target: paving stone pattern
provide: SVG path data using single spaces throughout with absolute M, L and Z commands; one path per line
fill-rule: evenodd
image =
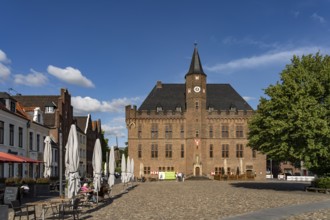
M 122 184 L 116 184 L 112 192 L 113 198 L 105 200 L 89 210 L 83 209 L 80 219 L 147 219 L 196 219 L 200 220 L 213 219 L 225 219 L 226 217 L 235 216 L 271 208 L 310 203 L 329 200 L 330 203 L 330 195 L 321 193 L 305 192 L 303 188 L 309 184 L 305 183 L 296 183 L 283 181 L 247 182 L 199 181 L 187 181 L 183 182 L 165 181 L 138 183 L 134 183 L 134 187 L 125 192 Z M 290 220 L 305 219 L 330 219 L 330 210 L 324 209 L 313 212 L 305 213 L 298 213 L 293 216 L 282 218 L 280 212 L 277 219 L 286 219 Z M 10 220 L 12 217 L 12 213 L 10 213 Z

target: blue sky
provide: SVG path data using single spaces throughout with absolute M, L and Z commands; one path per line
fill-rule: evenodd
M 263 89 L 277 82 L 281 71 L 294 55 L 310 54 L 319 51 L 323 54 L 330 54 L 330 0 L 310 0 L 300 1 L 274 0 L 264 1 L 252 0 L 248 1 L 174 0 L 88 1 L 84 0 L 30 1 L 5 0 L 0 2 L 0 90 L 8 92 L 9 87 L 24 95 L 58 95 L 61 88 L 67 88 L 72 96 L 72 102 L 76 115 L 86 115 L 91 112 L 93 121 L 100 118 L 110 145 L 115 145 L 117 136 L 121 147 L 127 139 L 124 106 L 130 104 L 139 106 L 151 90 L 158 80 L 167 83 L 184 83 L 184 76 L 188 70 L 195 40 L 197 42 L 201 61 L 209 83 L 229 83 L 256 109 L 260 96 L 264 96 Z

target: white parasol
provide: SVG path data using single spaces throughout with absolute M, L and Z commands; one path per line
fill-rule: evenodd
M 77 132 L 75 124 L 72 124 L 69 132 L 68 139 L 66 146 L 65 160 L 66 170 L 66 177 L 68 180 L 68 198 L 71 198 L 76 196 L 80 188 L 80 184 L 79 167 L 79 163 L 80 159 L 79 154 L 79 150 Z
M 45 144 L 43 157 L 44 159 L 44 176 L 45 178 L 49 178 L 51 175 L 52 156 L 51 140 L 52 139 L 48 136 L 47 135 L 44 141 Z
M 97 202 L 98 204 L 98 192 L 100 191 L 101 185 L 102 167 L 102 151 L 100 141 L 101 140 L 97 139 L 94 146 L 93 156 L 92 161 L 93 171 L 94 181 L 93 179 L 94 192 L 96 192 L 97 194 Z
M 109 169 L 110 175 L 109 173 L 108 183 L 110 188 L 114 185 L 115 179 L 115 163 L 114 150 L 114 146 L 111 146 L 109 158 Z
M 127 175 L 126 173 L 126 181 L 127 183 L 130 182 L 131 174 L 131 163 L 129 155 L 127 158 L 126 171 Z
M 106 153 L 106 162 L 104 164 L 104 175 L 107 179 L 108 175 L 108 171 L 109 172 L 108 168 L 109 164 L 109 155 L 108 157 L 109 153 L 107 151 Z
M 244 159 L 240 158 L 240 174 L 243 174 L 244 173 L 243 168 L 243 160 Z
M 227 174 L 227 159 L 225 157 L 224 162 L 224 174 Z
M 140 177 L 142 181 L 142 177 L 144 176 L 144 168 L 143 163 L 140 163 L 139 177 L 139 179 Z
M 125 154 L 122 154 L 121 165 L 121 180 L 123 184 L 124 182 L 124 186 L 126 182 L 126 161 Z

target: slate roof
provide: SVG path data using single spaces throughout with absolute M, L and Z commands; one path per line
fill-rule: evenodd
M 75 115 L 74 120 L 76 120 L 76 124 L 78 128 L 83 132 L 81 133 L 85 133 L 86 125 L 88 118 L 88 116 L 76 116 Z
M 187 74 L 186 73 L 186 77 L 187 75 L 196 74 L 201 74 L 206 76 L 206 75 L 203 70 L 199 55 L 198 51 L 196 46 L 195 46 L 189 70 Z
M 162 88 L 158 88 L 155 86 L 144 101 L 138 110 L 155 110 L 159 107 L 162 107 L 164 111 L 170 110 L 175 111 L 176 107 L 181 106 L 182 110 L 185 110 L 185 84 L 162 84 Z M 206 108 L 212 107 L 216 110 L 228 110 L 232 107 L 234 107 L 238 110 L 253 110 L 249 104 L 233 89 L 231 85 L 227 84 L 207 84 L 207 90 L 206 88 L 207 96 L 207 101 Z
M 16 101 L 12 96 L 5 92 L 0 92 L 0 99 L 10 99 Z
M 53 103 L 57 104 L 60 97 L 60 96 L 56 95 L 58 96 L 29 96 L 23 95 L 25 96 L 14 96 L 15 99 L 22 104 L 23 108 L 28 107 L 26 108 L 32 109 L 30 108 L 40 107 L 41 111 L 45 112 L 45 107 L 47 106 L 51 106 L 48 104 Z M 51 127 L 54 127 L 55 125 L 55 113 L 46 113 L 48 114 L 43 113 L 44 125 Z

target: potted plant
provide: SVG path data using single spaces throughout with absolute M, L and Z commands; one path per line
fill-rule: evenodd
M 48 178 L 39 178 L 36 180 L 35 189 L 35 195 L 45 195 L 49 194 L 50 190 L 50 179 Z
M 20 183 L 21 179 L 19 178 L 7 178 L 5 181 L 5 185 L 8 186 L 16 186 L 20 185 Z

